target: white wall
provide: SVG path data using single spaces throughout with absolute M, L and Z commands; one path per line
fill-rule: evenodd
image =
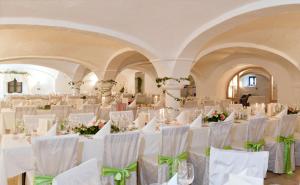
M 126 69 L 117 75 L 116 81 L 118 82 L 116 89 L 119 89 L 124 86 L 126 90 L 130 93 L 134 94 L 135 92 L 135 73 L 139 71 L 136 70 L 128 69 Z M 160 94 L 161 90 L 157 88 L 155 80 L 156 79 L 152 77 L 145 73 L 145 78 L 144 82 L 145 88 L 145 94 Z
M 94 72 L 91 72 L 89 73 L 84 77 L 82 81 L 85 83 L 81 86 L 80 90 L 82 94 L 88 94 L 86 95 L 93 94 L 94 92 L 94 88 L 98 80 L 98 78 Z
M 72 91 L 68 84 L 71 80 L 72 79 L 65 74 L 61 72 L 59 72 L 56 78 L 55 83 L 55 92 L 59 94 L 71 94 L 72 92 Z

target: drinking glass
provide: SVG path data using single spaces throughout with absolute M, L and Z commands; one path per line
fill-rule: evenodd
M 192 164 L 185 161 L 181 162 L 180 161 L 178 168 L 177 176 L 177 180 L 179 185 L 188 185 L 192 183 L 194 179 L 194 168 Z

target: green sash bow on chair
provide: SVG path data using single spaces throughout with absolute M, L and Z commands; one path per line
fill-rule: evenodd
M 184 152 L 174 157 L 164 156 L 159 156 L 158 161 L 159 165 L 166 164 L 168 165 L 168 175 L 169 179 L 174 176 L 177 171 L 179 163 L 180 162 L 188 159 L 188 153 L 186 152 Z
M 137 162 L 135 162 L 122 169 L 115 168 L 109 167 L 103 167 L 102 170 L 102 176 L 114 176 L 114 179 L 115 185 L 126 185 L 126 179 L 128 179 L 129 178 L 131 173 L 137 171 Z
M 34 179 L 34 185 L 52 185 L 52 180 L 53 182 L 54 177 L 50 176 L 35 176 Z
M 294 137 L 292 135 L 287 137 L 281 136 L 277 137 L 277 142 L 279 143 L 283 143 L 284 145 L 284 169 L 285 173 L 289 174 L 293 174 L 292 170 L 291 157 L 291 146 L 295 141 Z
M 261 141 L 255 142 L 247 141 L 245 144 L 245 148 L 248 149 L 249 149 L 254 152 L 256 152 L 261 151 L 264 145 L 265 145 L 265 141 L 263 140 L 259 140 Z

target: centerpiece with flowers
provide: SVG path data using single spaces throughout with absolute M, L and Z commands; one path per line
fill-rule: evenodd
M 223 121 L 228 117 L 228 113 L 226 112 L 221 112 L 215 111 L 210 115 L 206 116 L 204 119 L 205 122 L 219 122 Z
M 103 127 L 107 122 L 103 122 L 102 120 L 97 120 L 99 121 L 94 121 L 91 123 L 87 125 L 84 125 L 82 124 L 73 128 L 72 130 L 76 133 L 79 133 L 81 135 L 95 135 L 98 131 L 102 129 Z M 120 128 L 113 124 L 111 126 L 111 133 L 116 133 L 120 132 Z

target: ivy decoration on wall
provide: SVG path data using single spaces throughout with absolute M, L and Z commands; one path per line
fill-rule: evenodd
M 184 81 L 189 81 L 190 83 L 190 79 L 189 78 L 185 78 L 181 77 L 181 78 L 164 77 L 162 78 L 156 78 L 156 83 L 158 88 L 161 88 L 166 85 L 166 82 L 170 80 L 177 81 L 175 82 L 180 83 Z M 192 98 L 186 97 L 177 97 L 172 94 L 165 89 L 163 89 L 163 93 L 166 94 L 171 97 L 176 101 L 181 103 L 183 105 L 188 101 L 194 100 Z

